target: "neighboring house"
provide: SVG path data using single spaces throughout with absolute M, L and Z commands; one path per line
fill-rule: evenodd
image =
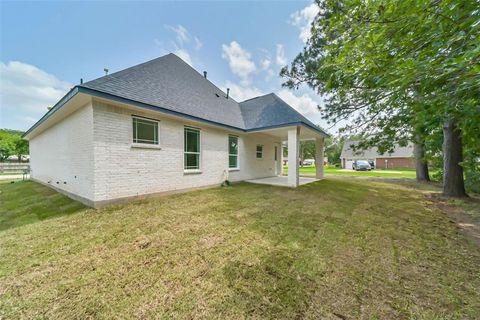
M 303 165 L 315 165 L 316 163 L 315 159 L 304 159 L 303 161 Z M 324 165 L 328 165 L 328 157 L 324 157 L 323 162 Z
M 323 140 L 328 135 L 273 93 L 238 103 L 200 74 L 173 53 L 74 87 L 23 136 L 30 141 L 31 177 L 91 206 L 98 207 L 115 201 L 144 195 L 218 185 L 226 180 L 237 181 L 282 175 L 282 142 L 288 140 L 289 158 L 298 160 L 300 140 L 315 139 L 319 158 L 323 158 Z M 288 175 L 288 186 L 295 187 L 299 185 L 298 163 L 290 168 Z M 323 166 L 317 169 L 317 178 L 323 177 Z
M 355 146 L 360 142 L 356 141 L 346 141 L 343 146 L 341 157 L 342 168 L 352 169 L 353 161 L 356 160 L 364 160 L 373 161 L 376 169 L 401 168 L 415 168 L 415 161 L 413 153 L 413 145 L 409 144 L 408 146 L 404 147 L 397 146 L 393 153 L 386 153 L 382 155 L 378 153 L 377 147 L 361 150 L 354 151 L 351 146 Z

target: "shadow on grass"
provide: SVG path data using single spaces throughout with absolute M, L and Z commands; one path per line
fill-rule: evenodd
M 59 193 L 52 189 L 32 181 L 20 181 L 13 183 L 6 183 L 0 184 L 0 231 L 6 230 L 52 218 L 73 214 L 86 208 L 86 206 Z

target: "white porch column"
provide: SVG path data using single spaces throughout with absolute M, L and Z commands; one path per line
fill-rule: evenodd
M 300 130 L 300 126 L 295 128 L 288 131 L 288 187 L 299 187 L 299 146 L 300 142 L 299 140 Z
M 324 177 L 324 138 L 322 137 L 317 137 L 315 140 L 315 156 L 316 174 L 316 178 L 319 179 L 323 179 Z
M 277 170 L 278 176 L 283 176 L 283 159 L 284 161 L 283 152 L 283 142 L 282 140 L 279 144 L 278 149 L 279 154 L 278 155 L 279 162 L 277 165 Z

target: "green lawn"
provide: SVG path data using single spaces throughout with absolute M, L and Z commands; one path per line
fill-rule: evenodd
M 346 171 L 341 168 L 337 168 L 332 166 L 326 166 L 324 169 L 325 174 L 330 175 L 355 176 L 375 177 L 396 178 L 410 178 L 414 179 L 416 176 L 414 169 L 392 169 L 384 170 L 360 171 Z M 300 168 L 300 175 L 314 175 L 316 171 L 316 166 L 305 166 Z M 284 174 L 288 174 L 288 166 L 283 166 Z M 395 171 L 397 173 L 391 173 Z
M 237 319 L 241 318 L 374 319 L 475 319 L 480 313 L 480 248 L 463 235 L 446 214 L 438 209 L 434 199 L 409 186 L 362 179 L 330 178 L 294 189 L 243 183 L 226 188 L 218 188 L 160 197 L 98 210 L 88 209 L 34 182 L 22 182 L 0 185 L 0 319 L 26 318 L 64 319 L 77 318 L 200 318 Z
M 24 182 L 7 185 L 8 181 L 3 181 L 0 185 L 0 231 L 6 229 L 40 221 L 45 219 L 57 217 L 58 216 L 71 214 L 85 208 L 81 203 L 73 201 L 49 188 L 33 182 Z

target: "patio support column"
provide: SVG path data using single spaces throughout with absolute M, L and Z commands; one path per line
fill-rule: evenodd
M 315 140 L 315 156 L 316 174 L 316 178 L 319 179 L 323 179 L 324 177 L 324 138 L 322 137 L 317 137 Z
M 279 157 L 276 159 L 279 159 L 279 164 L 277 164 L 277 170 L 278 176 L 283 176 L 283 159 L 284 161 L 283 152 L 283 141 L 280 141 L 278 147 L 279 150 L 278 151 L 279 153 L 277 157 Z
M 294 188 L 299 186 L 299 146 L 300 142 L 299 140 L 300 130 L 300 126 L 295 128 L 288 131 L 288 186 Z

